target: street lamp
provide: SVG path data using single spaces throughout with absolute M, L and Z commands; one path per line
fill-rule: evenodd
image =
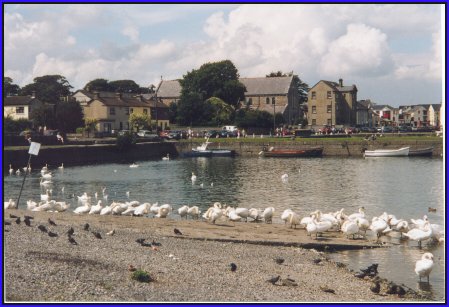
M 275 106 L 275 100 L 272 101 L 273 107 L 273 122 L 274 122 L 273 126 L 274 124 L 273 129 L 273 135 L 275 135 L 276 131 L 276 120 L 275 115 L 276 117 Z

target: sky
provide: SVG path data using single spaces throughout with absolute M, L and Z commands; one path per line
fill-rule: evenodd
M 445 48 L 444 7 L 438 4 L 142 4 L 4 4 L 4 75 L 12 78 L 14 83 L 22 87 L 32 82 L 35 77 L 53 74 L 63 75 L 77 91 L 92 79 L 101 78 L 111 81 L 129 79 L 144 87 L 166 80 L 180 79 L 188 72 L 198 68 L 204 63 L 231 60 L 239 71 L 240 77 L 263 77 L 273 71 L 293 72 L 311 87 L 321 80 L 336 81 L 342 77 L 344 85 L 357 85 L 359 99 L 370 99 L 376 103 L 396 107 L 400 105 L 438 103 L 442 102 L 444 76 L 443 72 Z

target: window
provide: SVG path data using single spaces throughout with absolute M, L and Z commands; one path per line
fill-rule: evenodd
M 23 114 L 24 112 L 24 107 L 16 107 L 16 113 L 19 114 Z
M 316 114 L 316 106 L 312 106 L 312 113 L 315 114 Z
M 327 91 L 327 99 L 331 99 L 332 97 L 332 92 L 331 91 Z
M 247 105 L 252 105 L 252 98 L 248 98 Z
M 272 103 L 274 106 L 275 102 L 275 97 L 272 97 Z
M 312 125 L 316 125 L 316 119 L 312 119 Z
M 143 110 L 143 114 L 148 114 L 148 111 L 145 107 Z
M 331 113 L 332 111 L 332 105 L 327 105 L 327 113 Z
M 104 131 L 107 132 L 111 132 L 112 128 L 112 127 L 111 123 L 105 123 L 104 126 Z
M 110 115 L 115 115 L 115 108 L 114 107 L 110 107 Z
M 125 107 L 125 114 L 128 115 L 130 114 L 130 110 L 129 107 Z
M 327 121 L 327 125 L 330 126 L 332 126 L 332 119 L 328 119 Z
M 316 99 L 316 92 L 314 91 L 312 91 L 312 94 L 311 99 Z
M 132 113 L 133 115 L 133 108 L 131 108 L 129 110 L 131 115 Z
M 270 100 L 267 96 L 266 100 L 266 104 L 269 104 L 270 102 Z

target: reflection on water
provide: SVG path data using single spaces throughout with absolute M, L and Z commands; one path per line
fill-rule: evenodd
M 321 158 L 301 159 L 223 158 L 178 159 L 167 161 L 141 161 L 138 168 L 130 168 L 128 164 L 114 164 L 58 169 L 54 165 L 51 189 L 55 199 L 73 200 L 72 195 L 81 195 L 85 192 L 93 196 L 96 191 L 101 196 L 102 187 L 106 187 L 109 203 L 113 200 L 122 201 L 128 200 L 125 192 L 129 191 L 131 200 L 172 204 L 175 209 L 185 204 L 198 205 L 204 212 L 212 203 L 217 201 L 235 206 L 262 208 L 273 206 L 276 210 L 274 222 L 280 223 L 280 215 L 284 209 L 291 208 L 303 217 L 316 209 L 326 212 L 345 208 L 345 213 L 349 214 L 357 211 L 360 206 L 364 206 L 369 217 L 380 215 L 385 211 L 402 219 L 422 218 L 426 213 L 432 223 L 444 225 L 444 169 L 442 160 L 429 158 L 424 159 L 394 158 L 372 159 Z M 443 246 L 416 248 L 416 242 L 401 241 L 397 238 L 390 238 L 395 247 L 382 249 L 344 252 L 332 255 L 356 270 L 367 266 L 372 263 L 379 263 L 379 273 L 383 276 L 418 290 L 418 278 L 414 272 L 414 264 L 427 249 L 434 254 L 435 266 L 430 277 L 431 289 L 436 299 L 444 299 L 444 250 Z M 26 179 L 20 205 L 24 207 L 27 199 L 39 200 L 39 195 L 45 191 L 39 184 L 40 171 L 35 171 Z M 24 177 L 4 174 L 4 199 L 16 198 Z M 193 171 L 197 176 L 197 181 L 193 185 L 190 178 Z M 288 173 L 288 182 L 282 182 L 281 176 Z M 428 207 L 437 208 L 435 213 L 427 212 Z

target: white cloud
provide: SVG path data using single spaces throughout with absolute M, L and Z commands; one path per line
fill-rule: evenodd
M 139 31 L 136 27 L 130 26 L 128 26 L 124 28 L 121 33 L 126 36 L 133 42 L 138 42 L 139 40 Z

